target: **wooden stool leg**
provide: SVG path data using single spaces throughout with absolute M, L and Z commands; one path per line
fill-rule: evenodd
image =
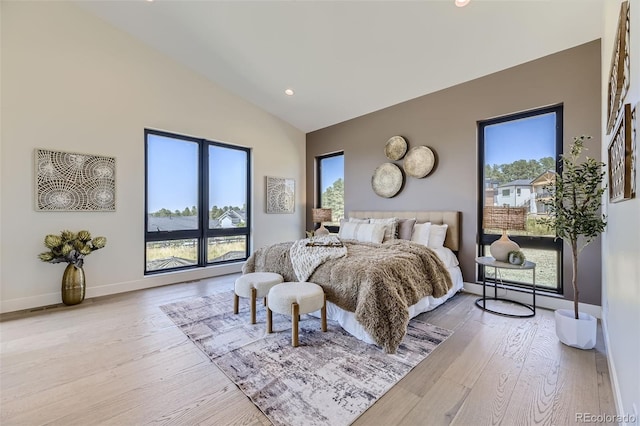
M 267 297 L 265 296 L 263 300 L 263 305 L 266 306 L 267 306 Z
M 239 296 L 236 294 L 234 294 L 234 314 L 238 314 L 239 312 Z
M 293 347 L 297 347 L 299 343 L 298 328 L 299 309 L 299 305 L 297 303 L 293 303 L 292 306 L 292 345 Z
M 255 324 L 256 322 L 256 302 L 257 290 L 253 287 L 251 290 L 251 324 Z
M 267 305 L 266 312 L 266 316 L 267 330 L 267 334 L 272 333 L 272 312 Z
M 321 309 L 321 328 L 323 332 L 327 332 L 327 323 L 326 304 L 326 293 L 324 296 L 324 300 L 323 305 Z

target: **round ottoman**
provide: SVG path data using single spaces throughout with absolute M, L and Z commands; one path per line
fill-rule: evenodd
M 286 282 L 273 286 L 269 291 L 267 298 L 267 333 L 272 333 L 272 311 L 280 314 L 291 315 L 292 319 L 292 346 L 298 347 L 298 327 L 299 315 L 314 312 L 321 309 L 321 328 L 323 332 L 327 330 L 326 319 L 326 296 L 322 288 L 317 284 L 306 282 Z
M 245 274 L 236 279 L 234 289 L 234 314 L 238 314 L 239 309 L 239 297 L 250 298 L 251 302 L 251 324 L 256 324 L 256 299 L 266 297 L 272 287 L 283 282 L 283 278 L 280 274 L 269 272 L 255 272 Z

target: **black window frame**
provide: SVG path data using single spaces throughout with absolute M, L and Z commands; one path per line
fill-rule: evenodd
M 478 247 L 478 256 L 486 256 L 485 247 L 499 239 L 501 235 L 484 233 L 483 224 L 483 209 L 485 201 L 484 175 L 485 167 L 484 149 L 485 143 L 484 128 L 491 125 L 552 113 L 556 113 L 556 126 L 555 130 L 556 148 L 556 173 L 562 174 L 562 167 L 561 156 L 563 152 L 563 113 L 564 105 L 560 104 L 539 108 L 479 121 L 477 122 L 478 140 L 478 207 L 477 211 Z M 557 288 L 540 285 L 536 282 L 536 291 L 540 291 L 555 294 L 563 294 L 563 240 L 552 236 L 527 236 L 509 235 L 509 238 L 523 248 L 547 250 L 552 250 L 556 252 L 558 269 L 557 274 Z M 532 289 L 532 284 L 508 280 L 503 280 L 504 283 L 517 289 Z M 486 270 L 481 265 L 477 265 L 477 272 L 478 280 L 482 281 Z M 496 281 L 492 278 L 486 277 L 486 281 Z
M 344 157 L 344 151 L 338 151 L 332 153 L 321 155 L 316 157 L 317 176 L 316 177 L 316 197 L 315 208 L 322 208 L 322 160 L 335 157 L 342 156 Z M 338 233 L 340 228 L 339 226 L 331 225 L 325 225 L 325 228 L 329 230 L 332 233 Z M 319 228 L 319 224 L 314 224 L 315 229 Z M 344 175 L 343 177 L 343 183 L 344 181 Z
M 163 131 L 151 129 L 144 129 L 145 157 L 145 211 L 144 228 L 145 232 L 144 251 L 144 274 L 148 275 L 193 269 L 244 261 L 250 256 L 251 226 L 251 149 L 235 145 Z M 190 230 L 162 231 L 148 231 L 148 135 L 153 135 L 192 142 L 198 144 L 198 198 L 197 202 L 198 216 L 198 229 Z M 209 146 L 216 146 L 244 151 L 247 157 L 246 170 L 246 226 L 242 228 L 209 228 L 209 159 L 208 150 Z M 147 270 L 147 243 L 153 242 L 179 240 L 183 239 L 195 239 L 199 240 L 197 264 L 157 270 Z M 232 236 L 244 235 L 246 239 L 245 255 L 243 258 L 225 260 L 214 262 L 207 262 L 207 256 L 208 238 Z

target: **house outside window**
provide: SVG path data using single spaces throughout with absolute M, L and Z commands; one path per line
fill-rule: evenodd
M 484 197 L 479 197 L 478 216 L 478 228 L 480 232 L 479 256 L 489 255 L 489 245 L 500 237 L 501 229 L 483 229 L 483 207 L 488 206 L 500 206 L 523 207 L 527 210 L 526 231 L 508 231 L 509 237 L 518 244 L 528 260 L 536 263 L 536 287 L 551 292 L 562 293 L 562 240 L 554 241 L 553 231 L 538 224 L 537 218 L 545 216 L 546 212 L 541 202 L 546 195 L 544 185 L 552 179 L 553 173 L 559 171 L 559 159 L 562 152 L 563 106 L 557 105 L 478 122 L 479 148 L 479 192 Z M 493 269 L 478 268 L 480 279 L 485 272 L 488 280 L 500 279 L 505 283 L 526 288 L 532 286 L 532 274 L 523 271 L 501 270 L 501 277 L 492 277 Z
M 344 218 L 344 152 L 337 152 L 317 157 L 316 159 L 317 173 L 317 194 L 316 206 L 322 208 L 330 208 L 332 211 L 332 221 L 328 223 L 324 223 L 325 227 L 332 232 L 337 232 L 340 224 L 340 219 Z
M 145 188 L 146 192 L 145 239 L 145 274 L 199 267 L 244 260 L 249 256 L 250 149 L 207 140 L 152 130 L 145 130 L 146 170 Z

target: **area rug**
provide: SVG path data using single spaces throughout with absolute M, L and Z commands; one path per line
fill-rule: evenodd
M 328 332 L 320 332 L 320 319 L 307 315 L 301 316 L 299 327 L 300 344 L 297 348 L 291 347 L 291 322 L 289 316 L 273 313 L 273 334 L 266 334 L 266 313 L 262 303 L 258 303 L 257 324 L 251 325 L 248 300 L 241 299 L 239 315 L 233 315 L 233 291 L 208 296 L 192 298 L 159 307 L 251 400 L 275 425 L 346 425 L 350 424 L 439 345 L 451 335 L 452 331 L 437 327 L 415 318 L 410 322 L 407 333 L 396 354 L 386 354 L 379 346 L 367 344 L 346 333 L 337 323 L 328 321 Z

